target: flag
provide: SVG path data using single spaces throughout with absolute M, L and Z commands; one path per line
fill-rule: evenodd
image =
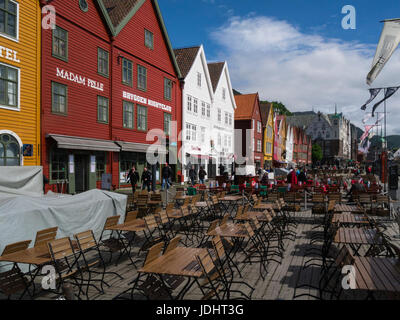
M 378 125 L 379 122 L 384 119 L 385 116 L 384 113 L 380 113 L 376 121 L 375 125 Z
M 364 125 L 367 121 L 368 122 L 369 119 L 372 118 L 372 113 L 369 113 L 365 114 L 365 115 L 362 121 Z
M 370 130 L 375 126 L 373 125 L 366 125 L 365 128 L 364 134 L 363 134 L 361 138 L 360 137 L 361 143 L 362 143 L 368 135 Z
M 385 101 L 395 94 L 399 88 L 400 87 L 390 87 L 392 88 L 387 88 L 385 91 L 385 95 L 383 99 L 378 102 L 373 106 L 372 113 L 372 117 L 374 117 L 374 113 L 378 106 Z
M 375 132 L 371 131 L 368 136 L 368 139 L 370 140 L 377 134 Z
M 391 20 L 385 20 L 384 25 L 377 48 L 375 56 L 372 64 L 372 68 L 367 77 L 367 84 L 371 85 L 373 81 L 374 81 L 390 58 L 397 47 L 400 41 L 400 19 L 395 19 Z
M 380 92 L 382 89 L 377 88 L 379 89 L 372 88 L 374 89 L 369 89 L 370 94 L 370 98 L 368 100 L 361 108 L 363 110 L 365 110 L 368 104 L 372 102 Z

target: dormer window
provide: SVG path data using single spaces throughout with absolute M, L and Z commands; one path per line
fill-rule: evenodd
M 224 87 L 222 90 L 222 99 L 225 100 L 226 98 L 226 90 Z
M 198 72 L 197 75 L 197 83 L 198 87 L 201 87 L 202 80 L 202 76 L 201 73 Z
M 154 37 L 153 33 L 146 29 L 145 30 L 145 46 L 150 49 L 154 49 Z
M 87 12 L 88 10 L 88 4 L 86 0 L 79 0 L 79 4 L 80 8 L 83 12 Z

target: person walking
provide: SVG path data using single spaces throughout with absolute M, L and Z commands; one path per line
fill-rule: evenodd
M 194 186 L 197 174 L 196 173 L 196 169 L 195 171 L 194 166 L 191 166 L 191 169 L 189 171 L 189 176 L 191 183 L 192 186 Z
M 146 166 L 143 171 L 141 179 L 142 185 L 142 190 L 145 190 L 147 187 L 148 192 L 150 192 L 151 186 L 151 182 L 152 176 L 150 172 Z
M 162 190 L 166 189 L 165 188 L 166 185 L 168 190 L 170 186 L 170 179 L 172 176 L 172 170 L 168 163 L 167 162 L 162 170 Z
M 132 190 L 133 194 L 134 194 L 136 190 L 136 186 L 140 178 L 138 172 L 137 172 L 135 167 L 134 164 L 129 172 L 127 177 L 128 181 L 130 181 L 132 188 Z
M 204 185 L 205 183 L 205 177 L 207 174 L 203 167 L 200 167 L 199 174 L 199 176 L 200 184 Z

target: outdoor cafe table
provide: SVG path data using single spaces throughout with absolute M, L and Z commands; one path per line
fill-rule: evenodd
M 180 196 L 176 196 L 175 198 L 175 202 L 179 205 L 183 205 L 184 201 L 187 199 L 191 199 L 194 197 L 192 196 L 187 195 L 184 195 Z
M 351 213 L 360 214 L 364 213 L 364 210 L 358 206 L 356 205 L 338 204 L 336 204 L 335 207 L 335 213 L 349 212 Z
M 8 262 L 24 264 L 36 266 L 35 270 L 29 272 L 31 279 L 27 286 L 28 289 L 33 284 L 33 296 L 35 293 L 35 285 L 34 281 L 41 271 L 41 267 L 52 263 L 52 259 L 47 245 L 38 246 L 30 248 L 1 256 L 0 258 L 0 262 Z M 78 249 L 78 245 L 76 241 L 72 239 L 72 245 L 74 250 Z M 26 288 L 23 294 L 24 295 L 27 290 Z
M 350 228 L 340 227 L 337 232 L 334 238 L 334 242 L 338 244 L 349 245 L 353 250 L 355 256 L 359 256 L 359 251 L 362 246 L 366 246 L 369 247 L 364 256 L 368 256 L 369 252 L 375 245 L 379 245 L 383 244 L 382 238 L 380 234 L 378 233 L 376 229 L 362 228 Z
M 346 212 L 347 213 L 338 214 L 334 214 L 332 218 L 332 222 L 334 223 L 338 223 L 340 227 L 341 226 L 366 226 L 370 224 L 370 223 L 367 217 L 363 215 L 354 214 Z
M 195 282 L 199 285 L 198 280 L 202 275 L 202 270 L 196 259 L 196 255 L 203 255 L 207 252 L 205 248 L 176 247 L 176 248 L 152 261 L 138 270 L 139 273 L 156 274 L 160 276 L 161 281 L 163 281 L 163 275 L 176 276 L 180 276 L 188 278 L 187 282 L 180 292 L 176 296 L 176 300 L 182 299 Z
M 234 196 L 226 196 L 222 198 L 217 199 L 223 204 L 225 211 L 224 213 L 227 213 L 231 215 L 234 210 L 236 207 L 241 201 L 243 204 L 244 199 L 242 195 L 238 195 Z

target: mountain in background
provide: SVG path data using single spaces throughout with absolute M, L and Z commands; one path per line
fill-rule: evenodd
M 388 145 L 388 149 L 397 151 L 400 147 L 400 135 L 393 135 L 391 136 L 387 136 Z M 382 140 L 381 136 L 374 136 L 371 140 L 371 147 L 373 148 L 378 146 L 382 144 Z

